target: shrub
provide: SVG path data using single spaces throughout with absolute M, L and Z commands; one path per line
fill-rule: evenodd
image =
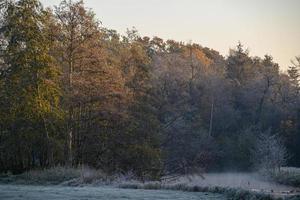
M 76 178 L 79 178 L 81 174 L 81 170 L 80 169 L 72 168 L 68 168 L 59 166 L 57 167 L 40 170 L 31 170 L 22 174 L 18 175 L 15 176 L 15 177 L 17 181 L 32 184 L 57 184 L 66 181 Z
M 81 179 L 82 183 L 92 183 L 96 181 L 101 181 L 103 182 L 108 180 L 108 176 L 106 176 L 106 174 L 100 170 L 98 170 L 91 168 L 87 166 L 83 166 L 81 170 Z
M 283 167 L 285 168 L 281 168 L 281 170 L 277 172 L 271 173 L 267 176 L 270 178 L 274 181 L 281 184 L 288 185 L 296 187 L 300 187 L 300 169 L 298 168 L 291 168 Z

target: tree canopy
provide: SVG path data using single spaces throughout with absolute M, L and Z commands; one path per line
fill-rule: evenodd
M 240 43 L 225 57 L 215 50 L 196 44 L 140 36 L 136 29 L 128 30 L 126 35 L 121 35 L 115 31 L 102 26 L 92 11 L 86 8 L 83 2 L 63 1 L 54 9 L 44 8 L 38 0 L 24 0 L 14 1 L 6 0 L 1 4 L 0 55 L 0 172 L 10 171 L 18 173 L 35 168 L 45 168 L 57 165 L 67 165 L 71 166 L 88 165 L 102 170 L 109 174 L 131 172 L 143 179 L 156 179 L 164 175 L 173 174 L 188 173 L 198 170 L 212 171 L 225 169 L 248 170 L 256 167 L 250 154 L 256 147 L 258 154 L 269 150 L 266 145 L 280 143 L 285 154 L 293 155 L 284 160 L 289 165 L 300 166 L 300 96 L 299 91 L 300 57 L 296 57 L 286 73 L 280 72 L 279 67 L 270 54 L 263 57 L 251 57 L 248 50 Z M 281 159 L 276 165 L 284 165 Z

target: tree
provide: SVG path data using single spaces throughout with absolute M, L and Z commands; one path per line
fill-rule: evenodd
M 262 117 L 263 107 L 266 102 L 267 98 L 271 96 L 269 93 L 273 92 L 271 91 L 270 91 L 278 81 L 279 73 L 279 68 L 278 64 L 273 62 L 273 58 L 269 55 L 265 55 L 265 57 L 261 62 L 261 66 L 259 69 L 259 75 L 257 76 L 259 81 L 261 82 L 261 86 L 262 90 L 259 99 L 257 109 L 256 108 L 255 124 L 262 122 Z
M 100 23 L 94 18 L 94 14 L 85 8 L 83 2 L 62 1 L 60 5 L 56 8 L 55 12 L 58 19 L 59 33 L 58 37 L 59 41 L 58 47 L 59 53 L 57 58 L 64 73 L 62 79 L 65 91 L 64 100 L 65 109 L 68 116 L 68 120 L 66 124 L 67 158 L 68 165 L 89 164 L 96 167 L 103 166 L 98 159 L 105 152 L 110 151 L 107 147 L 106 141 L 107 134 L 112 131 L 116 134 L 118 125 L 112 126 L 114 122 L 118 121 L 122 124 L 122 116 L 125 115 L 129 102 L 127 101 L 130 97 L 129 90 L 126 86 L 126 80 L 123 71 L 122 53 L 126 50 L 120 40 L 120 36 L 114 32 L 100 27 Z
M 243 45 L 239 42 L 236 48 L 237 49 L 230 50 L 229 56 L 227 59 L 227 76 L 238 85 L 242 85 L 252 78 L 254 74 L 254 70 L 252 61 L 250 57 L 249 58 L 249 54 L 248 50 L 244 50 Z
M 60 42 L 58 45 L 58 50 L 60 50 L 59 58 L 57 59 L 61 61 L 62 70 L 64 74 L 63 82 L 65 94 L 65 104 L 68 108 L 66 109 L 68 118 L 67 120 L 66 129 L 67 135 L 66 139 L 67 153 L 66 160 L 69 165 L 72 165 L 73 161 L 74 154 L 73 150 L 74 142 L 73 144 L 74 138 L 74 102 L 73 102 L 75 90 L 74 85 L 74 76 L 76 72 L 80 69 L 82 60 L 89 55 L 82 53 L 85 49 L 85 45 L 84 43 L 93 38 L 97 29 L 97 24 L 93 18 L 93 14 L 86 11 L 83 5 L 83 1 L 75 2 L 63 0 L 57 8 L 56 6 L 55 14 L 59 21 L 59 33 L 58 38 Z
M 300 165 L 299 160 L 299 68 L 300 58 L 296 57 L 287 73 L 281 73 L 277 64 L 269 54 L 264 57 L 252 57 L 240 42 L 225 59 L 219 52 L 197 44 L 180 42 L 172 40 L 165 41 L 158 37 L 141 37 L 136 29 L 128 30 L 126 35 L 121 35 L 116 31 L 102 26 L 91 10 L 85 7 L 83 1 L 64 0 L 54 10 L 44 9 L 37 0 L 1 1 L 0 24 L 0 172 L 11 170 L 15 172 L 61 164 L 76 166 L 85 165 L 103 170 L 106 174 L 125 173 L 130 172 L 142 179 L 157 179 L 166 174 L 184 174 L 196 171 L 200 168 L 205 170 L 228 169 L 248 170 L 252 167 L 250 151 L 255 145 L 255 163 L 259 167 L 280 166 L 286 161 L 284 145 L 291 154 L 296 155 L 287 161 L 292 165 Z
M 283 142 L 281 138 L 277 135 L 271 135 L 270 130 L 267 131 L 262 133 L 258 136 L 255 147 L 253 151 L 253 160 L 254 164 L 258 169 L 265 170 L 271 172 L 276 172 L 276 170 L 280 170 L 280 167 L 284 166 L 286 163 L 288 158 L 288 154 Z
M 161 137 L 160 132 L 161 125 L 158 118 L 159 111 L 155 103 L 156 101 L 154 93 L 154 89 L 151 82 L 153 77 L 152 70 L 150 55 L 149 47 L 147 43 L 143 42 L 137 32 L 134 30 L 132 31 L 128 31 L 128 36 L 123 39 L 123 44 L 127 50 L 123 51 L 125 55 L 123 58 L 123 68 L 126 80 L 126 84 L 131 92 L 132 96 L 128 109 L 129 118 L 127 122 L 126 135 L 124 135 L 126 143 L 128 153 L 123 154 L 127 159 L 122 162 L 130 164 L 126 167 L 130 167 L 133 172 L 143 179 L 160 178 L 162 167 L 162 152 L 160 148 Z
M 48 35 L 48 29 L 45 25 L 51 16 L 48 12 L 43 9 L 39 1 L 35 0 L 22 0 L 15 2 L 8 2 L 7 6 L 4 11 L 3 22 L 1 29 L 1 36 L 3 40 L 1 47 L 1 54 L 5 65 L 2 69 L 1 76 L 1 84 L 3 91 L 3 98 L 1 98 L 1 113 L 0 119 L 2 130 L 4 144 L 8 146 L 3 153 L 7 159 L 9 168 L 14 170 L 19 171 L 37 166 L 44 167 L 51 165 L 53 161 L 53 146 L 52 141 L 54 124 L 56 120 L 62 119 L 62 113 L 59 107 L 60 99 L 60 89 L 58 85 L 58 79 L 59 71 L 54 58 L 48 53 L 53 44 Z M 21 145 L 12 145 L 17 141 Z

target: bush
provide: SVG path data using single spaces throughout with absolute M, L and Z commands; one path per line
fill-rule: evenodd
M 100 170 L 98 170 L 88 167 L 84 166 L 86 167 L 82 167 L 81 172 L 81 176 L 80 176 L 82 183 L 95 183 L 93 182 L 99 181 L 103 182 L 108 180 L 108 176 L 106 176 L 106 174 Z
M 14 176 L 16 177 L 17 182 L 23 182 L 26 184 L 58 184 L 75 178 L 79 178 L 81 174 L 81 170 L 80 169 L 72 168 L 68 168 L 59 166 L 57 167 L 41 170 L 31 170 L 22 174 Z
M 254 149 L 252 153 L 253 155 L 253 162 L 257 169 L 269 171 L 271 173 L 276 173 L 276 171 L 279 171 L 280 167 L 284 166 L 286 164 L 288 157 L 289 157 L 285 146 L 282 139 L 277 135 L 272 135 L 269 129 L 268 131 L 260 133 L 259 138 L 258 136 L 257 141 Z
M 300 187 L 300 168 L 294 168 L 282 167 L 280 171 L 273 173 L 269 174 L 269 177 L 274 181 L 281 184 L 288 185 L 296 187 Z

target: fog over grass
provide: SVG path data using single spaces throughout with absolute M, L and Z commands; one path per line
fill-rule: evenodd
M 182 177 L 176 182 L 185 183 L 189 185 L 195 185 L 205 187 L 216 187 L 214 186 L 222 187 L 239 188 L 254 191 L 272 192 L 279 193 L 291 191 L 296 191 L 298 188 L 283 185 L 279 184 L 269 181 L 265 180 L 255 173 L 210 173 L 204 175 L 205 179 L 199 176 Z

